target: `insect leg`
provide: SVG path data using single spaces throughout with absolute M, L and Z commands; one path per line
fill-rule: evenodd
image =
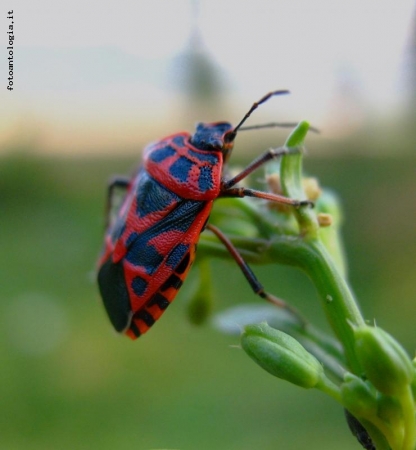
M 238 174 L 229 180 L 223 182 L 222 189 L 226 190 L 232 187 L 243 179 L 245 178 L 258 168 L 273 159 L 289 154 L 295 154 L 300 152 L 300 148 L 289 148 L 282 147 L 278 148 L 274 148 L 270 149 L 255 159 L 244 169 Z
M 118 176 L 114 176 L 116 177 L 111 178 L 108 184 L 107 193 L 107 197 L 105 213 L 105 223 L 107 229 L 110 221 L 110 214 L 113 202 L 114 193 L 114 189 L 117 188 L 127 189 L 130 183 L 130 178 L 126 177 Z
M 307 200 L 297 200 L 286 197 L 281 195 L 252 189 L 242 187 L 240 188 L 232 188 L 221 191 L 220 197 L 252 197 L 259 198 L 283 204 L 291 205 L 297 208 L 304 206 L 309 206 L 314 207 L 314 202 Z
M 266 292 L 261 284 L 247 263 L 229 239 L 215 226 L 207 223 L 206 229 L 208 229 L 214 233 L 226 248 L 238 265 L 246 279 L 250 285 L 254 293 L 258 295 L 262 298 L 279 307 L 287 310 L 293 314 L 302 325 L 306 325 L 306 321 L 296 309 L 292 307 L 282 300 Z

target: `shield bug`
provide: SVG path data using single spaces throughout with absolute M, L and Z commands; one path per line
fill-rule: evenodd
M 163 313 L 178 293 L 193 263 L 200 234 L 205 228 L 214 233 L 225 246 L 237 263 L 256 294 L 280 306 L 285 306 L 282 301 L 267 293 L 229 239 L 215 225 L 207 224 L 214 200 L 223 197 L 253 197 L 300 207 L 310 205 L 309 200 L 295 200 L 276 194 L 235 186 L 239 182 L 268 161 L 290 152 L 287 148 L 272 149 L 259 156 L 234 177 L 226 179 L 224 168 L 229 159 L 237 135 L 246 120 L 257 107 L 275 95 L 284 94 L 289 91 L 272 91 L 254 103 L 236 127 L 227 122 L 203 123 L 198 124 L 194 133 L 180 132 L 166 137 L 144 148 L 143 161 L 131 178 L 116 178 L 109 184 L 107 207 L 107 214 L 109 218 L 114 189 L 119 186 L 127 191 L 116 218 L 108 223 L 103 252 L 99 260 L 98 280 L 100 292 L 107 312 L 115 329 L 134 339 L 145 333 Z

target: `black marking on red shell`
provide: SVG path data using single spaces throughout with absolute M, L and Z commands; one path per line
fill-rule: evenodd
M 164 259 L 164 255 L 160 254 L 156 249 L 149 241 L 165 232 L 178 231 L 185 233 L 190 228 L 194 221 L 196 216 L 204 207 L 204 202 L 187 200 L 180 202 L 176 208 L 163 220 L 154 225 L 141 234 L 133 232 L 128 238 L 126 242 L 127 252 L 125 256 L 126 260 L 136 266 L 142 266 L 150 276 L 158 269 Z M 167 264 L 174 268 L 179 262 L 181 258 L 175 258 L 175 252 L 178 247 L 184 244 L 179 244 L 170 254 L 167 259 Z M 185 247 L 183 253 L 188 249 Z
M 141 333 L 136 324 L 134 321 L 132 321 L 129 328 L 133 333 L 135 336 L 136 337 L 140 337 Z
M 196 164 L 189 159 L 181 155 L 169 168 L 169 173 L 175 178 L 181 182 L 185 183 L 188 182 L 189 173 L 191 168 Z
M 164 228 L 168 228 L 170 230 L 176 230 L 181 231 L 185 233 L 191 226 L 194 222 L 195 218 L 200 211 L 204 208 L 206 202 L 190 200 L 185 200 L 178 204 L 178 206 L 170 213 L 168 218 L 163 221 L 165 225 Z
M 156 271 L 163 261 L 164 257 L 163 255 L 159 253 L 153 245 L 148 244 L 148 238 L 147 233 L 140 234 L 136 233 L 132 233 L 127 240 L 127 244 L 128 250 L 125 256 L 126 260 L 134 265 L 143 267 L 150 276 Z
M 128 290 L 125 280 L 122 262 L 116 263 L 113 263 L 110 258 L 102 264 L 98 273 L 98 282 L 101 295 L 107 312 L 111 322 L 116 330 L 119 332 L 123 331 L 129 324 L 131 309 Z
M 139 276 L 136 276 L 132 281 L 131 286 L 135 294 L 139 296 L 143 296 L 147 288 L 148 284 L 148 282 L 143 278 Z
M 143 309 L 134 314 L 134 318 L 142 320 L 148 327 L 150 327 L 155 323 L 155 319 L 154 318 L 150 312 L 144 309 Z
M 181 198 L 171 191 L 163 186 L 145 172 L 144 172 L 136 189 L 136 197 L 137 201 L 136 206 L 136 212 L 139 217 L 143 217 L 149 214 L 166 209 L 171 204 L 179 202 Z
M 169 288 L 173 288 L 177 290 L 181 287 L 183 283 L 181 279 L 175 274 L 174 273 L 169 276 L 169 277 L 164 283 L 161 287 L 160 289 L 162 292 L 168 290 Z
M 157 163 L 161 162 L 171 156 L 175 155 L 177 151 L 172 147 L 168 145 L 161 148 L 152 150 L 149 155 L 149 158 L 153 161 Z
M 219 157 L 216 153 L 200 152 L 192 151 L 194 150 L 189 149 L 188 152 L 189 156 L 191 156 L 194 158 L 198 159 L 199 161 L 206 162 L 212 165 L 217 165 L 219 162 Z
M 180 263 L 184 257 L 185 253 L 189 250 L 189 244 L 187 244 L 179 243 L 170 253 L 166 261 L 166 265 L 172 268 L 176 268 Z M 177 273 L 181 273 L 183 272 L 179 272 Z
M 176 273 L 181 274 L 185 272 L 185 271 L 188 267 L 190 263 L 190 253 L 187 253 L 183 259 L 176 268 L 175 271 Z
M 183 147 L 184 143 L 185 136 L 180 135 L 178 136 L 174 136 L 172 140 L 173 143 L 180 147 Z
M 152 298 L 148 301 L 147 306 L 150 307 L 156 305 L 162 310 L 164 310 L 168 307 L 170 303 L 168 299 L 160 293 L 156 293 L 156 294 L 152 296 Z
M 200 168 L 200 172 L 198 180 L 198 185 L 199 189 L 201 192 L 205 192 L 213 188 L 214 185 L 211 166 L 203 166 Z

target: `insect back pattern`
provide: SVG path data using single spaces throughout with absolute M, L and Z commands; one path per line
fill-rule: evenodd
M 223 168 L 230 156 L 237 133 L 245 121 L 256 108 L 273 96 L 288 91 L 274 91 L 266 95 L 253 105 L 236 127 L 227 122 L 203 123 L 198 125 L 194 134 L 183 132 L 169 136 L 146 147 L 141 165 L 131 179 L 117 178 L 109 185 L 107 212 L 109 216 L 114 188 L 120 187 L 126 190 L 124 199 L 115 219 L 108 224 L 103 252 L 99 260 L 98 281 L 101 296 L 108 315 L 115 329 L 134 339 L 145 333 L 160 317 L 175 297 L 186 277 L 195 258 L 196 246 L 201 232 L 207 228 L 219 238 L 236 261 L 256 294 L 283 307 L 282 302 L 266 292 L 232 244 L 215 226 L 207 224 L 214 200 L 220 197 L 240 197 L 251 196 L 293 205 L 299 207 L 311 204 L 307 201 L 294 200 L 278 195 L 246 188 L 234 187 L 238 182 L 269 160 L 290 151 L 283 148 L 270 150 L 256 159 L 234 178 L 227 180 L 223 179 Z

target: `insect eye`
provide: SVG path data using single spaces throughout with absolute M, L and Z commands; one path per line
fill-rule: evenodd
M 224 135 L 224 142 L 227 143 L 233 142 L 235 138 L 237 133 L 234 132 L 234 130 L 232 130 L 228 132 Z

